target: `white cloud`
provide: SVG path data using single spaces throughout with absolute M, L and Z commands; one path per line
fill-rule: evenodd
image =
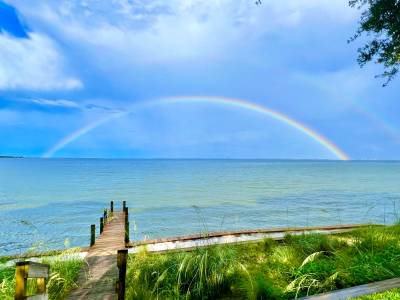
M 37 27 L 55 32 L 57 37 L 85 53 L 91 53 L 89 58 L 99 68 L 107 69 L 114 66 L 131 67 L 132 65 L 174 63 L 211 61 L 215 59 L 225 59 L 253 45 L 253 41 L 267 33 L 282 29 L 295 27 L 304 22 L 310 22 L 314 19 L 333 23 L 354 21 L 357 14 L 355 10 L 348 7 L 347 0 L 293 0 L 283 1 L 279 0 L 263 1 L 262 5 L 256 6 L 252 0 L 173 0 L 167 1 L 155 0 L 151 1 L 145 0 L 130 1 L 126 0 L 102 1 L 92 0 L 30 1 L 15 0 L 11 2 Z
M 41 15 L 52 28 L 56 28 L 61 36 L 65 36 L 72 43 L 88 50 L 101 67 L 110 62 L 118 64 L 117 59 L 122 64 L 132 63 L 141 64 L 166 63 L 197 59 L 212 59 L 230 53 L 232 44 L 237 44 L 245 36 L 242 31 L 249 31 L 248 27 L 236 25 L 241 21 L 240 11 L 236 5 L 232 8 L 224 9 L 222 5 L 201 4 L 197 1 L 173 1 L 166 6 L 153 4 L 150 9 L 146 5 L 126 7 L 122 10 L 113 10 L 115 6 L 107 7 L 111 13 L 103 14 L 99 13 L 101 7 L 89 4 L 87 9 L 78 9 L 77 3 L 68 9 L 58 10 L 48 6 L 44 6 Z M 80 8 L 84 7 L 82 1 Z
M 0 90 L 15 90 L 19 89 L 30 90 L 69 90 L 81 88 L 82 84 L 79 79 L 69 76 L 64 73 L 64 59 L 53 42 L 45 36 L 37 33 L 31 33 L 29 39 L 16 38 L 5 34 L 0 34 Z
M 69 108 L 79 108 L 79 106 L 76 102 L 68 100 L 62 99 L 46 99 L 41 98 L 37 99 L 32 99 L 31 102 L 33 102 L 33 103 L 45 106 L 51 106 Z

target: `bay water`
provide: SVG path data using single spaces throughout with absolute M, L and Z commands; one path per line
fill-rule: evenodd
M 0 255 L 17 254 L 32 250 L 62 249 L 66 247 L 88 246 L 90 238 L 90 224 L 96 224 L 98 230 L 99 219 L 111 200 L 115 202 L 115 208 L 119 210 L 123 200 L 127 201 L 130 213 L 130 239 L 136 240 L 183 235 L 211 231 L 293 226 L 309 226 L 357 223 L 373 223 L 390 224 L 398 221 L 400 204 L 400 161 L 328 161 L 296 160 L 164 160 L 92 159 L 55 159 L 1 158 L 0 163 Z

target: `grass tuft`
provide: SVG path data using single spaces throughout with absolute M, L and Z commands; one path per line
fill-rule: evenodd
M 199 249 L 192 252 L 176 253 L 167 255 L 157 254 L 148 254 L 144 252 L 138 255 L 130 256 L 128 263 L 128 273 L 127 294 L 129 299 L 211 299 L 223 295 L 229 295 L 233 293 L 242 294 L 247 291 L 247 285 L 245 290 L 242 285 L 250 282 L 251 277 L 248 268 L 236 260 L 237 255 L 235 250 L 231 247 L 219 246 Z M 235 278 L 240 280 L 234 282 Z
M 353 300 L 400 300 L 400 289 L 394 289 L 392 290 L 387 291 L 380 293 L 378 293 L 370 295 L 359 297 Z

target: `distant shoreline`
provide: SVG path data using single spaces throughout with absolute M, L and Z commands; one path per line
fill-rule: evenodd
M 0 155 L 0 159 L 2 158 L 15 159 L 30 159 L 53 160 L 116 160 L 114 161 L 123 160 L 148 161 L 255 161 L 278 162 L 325 162 L 332 163 L 340 162 L 345 163 L 350 162 L 354 163 L 373 162 L 390 162 L 399 163 L 400 159 L 352 159 L 347 161 L 334 159 L 326 159 L 304 158 L 200 158 L 164 158 L 160 157 L 150 158 L 146 158 L 142 157 L 138 158 L 121 157 L 115 158 L 117 157 L 50 157 L 28 156 L 20 156 L 4 155 Z

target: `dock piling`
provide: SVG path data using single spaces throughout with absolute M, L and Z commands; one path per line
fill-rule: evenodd
M 123 210 L 125 213 L 126 207 L 126 202 L 124 199 L 123 204 Z
M 128 207 L 125 207 L 125 211 L 124 209 L 125 215 L 125 244 L 129 243 L 129 212 Z
M 125 222 L 128 222 L 129 220 L 129 210 L 127 206 L 124 211 L 125 215 Z
M 127 261 L 128 250 L 127 249 L 117 250 L 117 264 L 119 272 L 119 277 L 117 283 L 116 289 L 117 289 L 118 300 L 125 300 L 125 289 Z
M 102 234 L 104 229 L 104 218 L 102 217 L 100 217 L 100 234 Z
M 129 242 L 129 222 L 126 222 L 125 229 L 125 244 L 128 244 Z
M 92 224 L 91 227 L 91 235 L 90 246 L 93 246 L 95 243 L 95 224 Z
M 112 214 L 114 210 L 114 203 L 112 200 L 110 203 L 110 210 Z

